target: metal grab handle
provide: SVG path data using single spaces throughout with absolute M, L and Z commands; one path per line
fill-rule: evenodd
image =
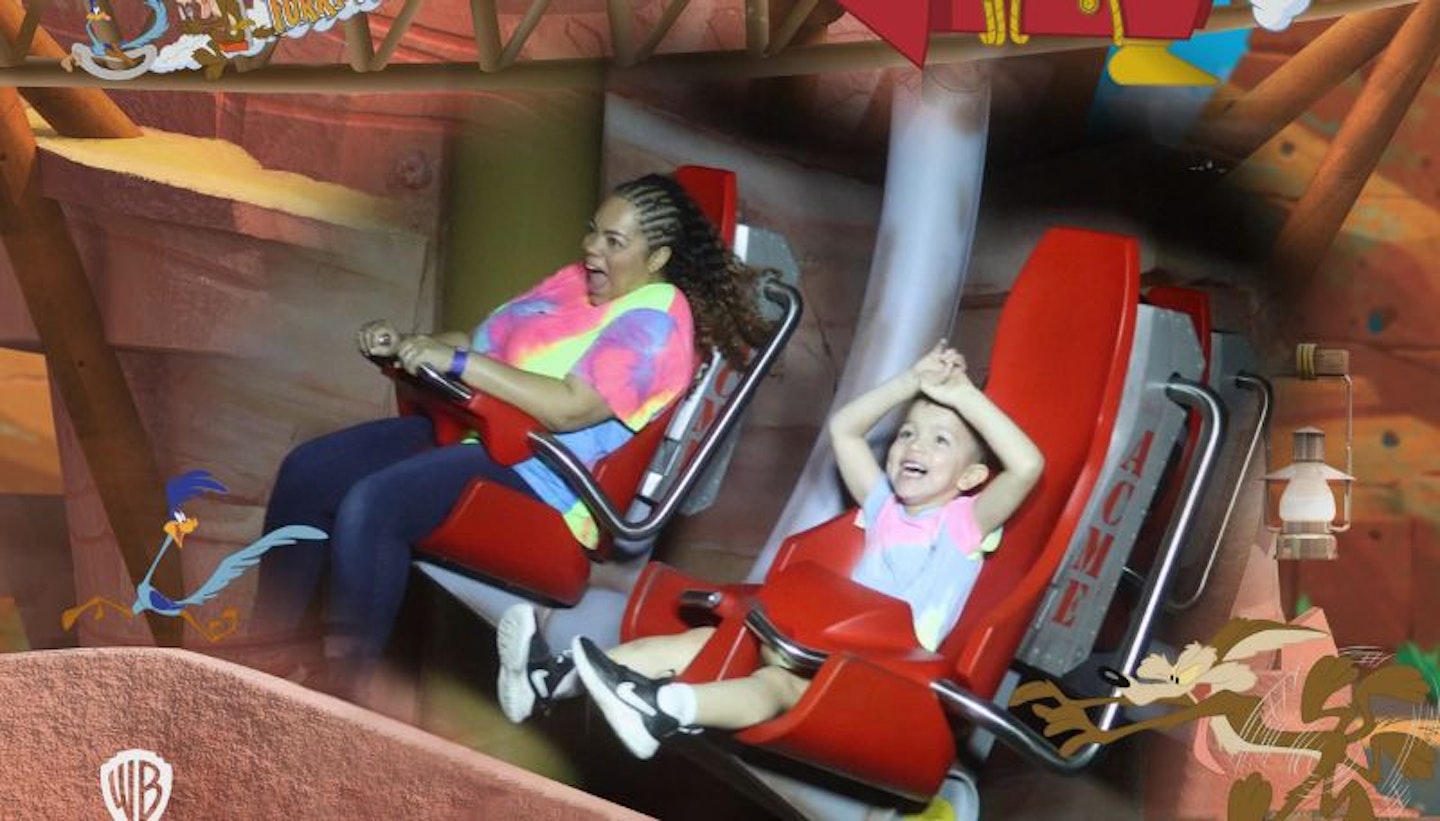
M 419 367 L 417 376 L 427 387 L 463 404 L 470 402 L 474 395 L 474 390 L 467 384 L 460 380 L 441 373 L 432 366 L 426 364 Z
M 1155 567 L 1143 588 L 1137 608 L 1137 615 L 1121 644 L 1118 671 L 1127 676 L 1133 671 L 1146 647 L 1178 565 L 1184 542 L 1190 532 L 1201 498 L 1214 473 L 1219 449 L 1227 428 L 1227 414 L 1217 395 L 1204 384 L 1178 377 L 1172 377 L 1166 389 L 1167 396 L 1172 400 L 1196 410 L 1202 420 L 1198 451 L 1187 472 L 1180 502 L 1165 534 Z M 1110 729 L 1121 707 L 1118 703 L 1107 706 L 1102 718 L 1102 729 Z M 1097 752 L 1089 752 L 1091 759 Z
M 1217 396 L 1204 384 L 1173 376 L 1165 388 L 1170 400 L 1195 408 L 1199 413 L 1202 425 L 1197 453 L 1188 469 L 1181 501 L 1165 535 L 1155 569 L 1146 581 L 1137 610 L 1137 615 L 1121 644 L 1118 670 L 1128 675 L 1134 668 L 1146 646 L 1170 580 L 1176 569 L 1181 546 L 1190 529 L 1201 496 L 1213 473 L 1219 448 L 1226 426 L 1226 411 Z M 1093 742 L 1068 758 L 1062 757 L 1054 746 L 1008 711 L 948 680 L 940 680 L 930 685 L 947 709 L 993 735 L 1000 741 L 1032 761 L 1060 773 L 1073 774 L 1088 766 L 1098 754 L 1102 745 Z M 1096 727 L 1103 731 L 1112 730 L 1118 722 L 1121 706 L 1118 701 L 1106 705 Z
M 948 711 L 977 728 L 991 734 L 999 741 L 1029 760 L 1062 774 L 1075 774 L 1093 762 L 1101 744 L 1091 744 L 1074 756 L 1064 758 L 1049 741 L 1006 709 L 948 680 L 939 680 L 931 684 L 931 688 L 940 698 L 941 703 Z M 1109 723 L 1099 729 L 1110 730 L 1116 722 L 1111 717 Z
M 762 605 L 757 602 L 753 604 L 745 619 L 745 624 L 761 641 L 779 654 L 787 667 L 798 672 L 809 672 L 819 669 L 828 657 L 828 653 L 808 647 L 786 636 L 768 617 Z
M 444 374 L 427 364 L 422 364 L 413 376 L 401 368 L 396 357 L 387 357 L 366 355 L 367 359 L 384 370 L 393 370 L 395 374 L 412 378 L 427 388 L 445 397 L 463 404 L 470 402 L 474 395 L 474 390 L 467 384 L 460 380 Z
M 1264 437 L 1269 425 L 1273 402 L 1273 393 L 1270 383 L 1261 377 L 1242 372 L 1234 376 L 1235 383 L 1256 393 L 1260 406 L 1258 422 L 1247 450 L 1242 469 L 1228 503 L 1221 523 L 1200 578 L 1192 594 L 1182 601 L 1177 602 L 1174 598 L 1167 599 L 1166 608 L 1171 613 L 1183 612 L 1194 606 L 1204 594 L 1241 491 L 1245 484 L 1244 475 L 1253 458 L 1259 443 Z
M 550 432 L 530 432 L 529 438 L 537 456 L 568 483 L 590 510 L 600 526 L 618 538 L 636 541 L 647 539 L 659 533 L 698 479 L 736 420 L 745 410 L 759 386 L 761 375 L 768 372 L 798 325 L 803 303 L 798 290 L 787 284 L 770 279 L 764 283 L 763 294 L 785 310 L 772 340 L 752 360 L 740 385 L 722 408 L 677 479 L 645 517 L 634 524 L 625 519 L 606 495 L 584 464 Z

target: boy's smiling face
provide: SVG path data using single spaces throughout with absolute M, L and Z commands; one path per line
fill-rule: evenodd
M 964 491 L 983 483 L 989 471 L 981 461 L 981 449 L 972 432 L 952 409 L 927 400 L 918 400 L 911 405 L 887 453 L 885 472 L 897 497 L 908 510 L 915 512 L 946 503 Z

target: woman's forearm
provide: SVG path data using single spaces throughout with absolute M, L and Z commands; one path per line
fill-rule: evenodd
M 515 406 L 535 418 L 549 430 L 564 432 L 590 426 L 614 415 L 605 400 L 585 381 L 572 375 L 562 379 L 530 373 L 483 354 L 466 351 L 463 346 L 445 345 L 438 337 L 418 336 L 401 341 L 396 354 L 405 370 L 413 374 L 424 365 L 444 373 L 450 373 L 474 388 Z M 460 364 L 464 365 L 458 372 L 453 369 Z
M 471 353 L 466 358 L 466 365 L 461 377 L 469 385 L 517 407 L 534 417 L 549 430 L 563 432 L 587 427 L 611 417 L 613 413 L 600 395 L 589 385 L 573 375 L 563 379 L 539 375 L 518 369 L 485 355 Z
M 432 338 L 445 345 L 456 348 L 468 348 L 471 344 L 471 336 L 467 333 L 456 331 L 447 331 L 432 335 Z

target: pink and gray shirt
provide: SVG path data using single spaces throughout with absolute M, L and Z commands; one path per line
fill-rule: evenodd
M 863 554 L 850 574 L 852 580 L 911 605 L 915 634 L 925 648 L 934 650 L 954 627 L 981 571 L 983 555 L 998 547 L 999 529 L 983 539 L 974 515 L 974 497 L 960 496 L 944 505 L 911 515 L 898 500 L 887 477 L 880 477 L 857 516 L 857 525 L 865 530 Z

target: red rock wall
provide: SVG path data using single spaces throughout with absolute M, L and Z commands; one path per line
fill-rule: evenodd
M 1435 455 L 1440 444 L 1440 381 L 1434 372 L 1440 351 L 1433 320 L 1440 303 L 1432 272 L 1440 262 L 1440 171 L 1435 160 L 1440 145 L 1430 124 L 1440 83 L 1440 72 L 1433 71 L 1413 103 L 1322 266 L 1303 293 L 1293 295 L 1308 339 L 1349 349 L 1356 386 L 1354 527 L 1339 536 L 1340 558 L 1335 562 L 1304 562 L 1282 569 L 1291 596 L 1302 594 L 1324 609 L 1340 645 L 1373 644 L 1392 649 L 1407 639 L 1431 646 L 1440 641 L 1440 610 L 1434 607 L 1433 591 L 1440 582 L 1440 545 L 1433 536 L 1440 521 L 1440 496 Z M 1240 170 L 1254 190 L 1287 210 L 1306 189 L 1315 169 L 1361 91 L 1367 72 L 1362 71 L 1330 92 Z M 1274 441 L 1277 466 L 1290 462 L 1289 429 L 1315 424 L 1326 431 L 1329 462 L 1344 469 L 1344 387 L 1334 384 L 1301 391 L 1292 384 L 1278 398 Z M 1279 35 L 1254 34 L 1251 51 L 1236 70 L 1235 82 L 1243 88 L 1252 87 L 1326 28 L 1315 22 Z
M 24 633 L 24 644 L 35 649 L 63 646 L 74 643 L 59 627 L 58 613 L 74 601 L 73 570 L 65 524 L 65 509 L 60 462 L 43 356 L 0 348 L 0 598 L 13 598 Z M 17 305 L 0 300 L 13 309 Z
M 279 460 L 298 442 L 351 423 L 385 414 L 392 405 L 387 385 L 354 353 L 351 330 L 367 318 L 388 315 L 426 325 L 434 311 L 435 238 L 408 226 L 358 222 L 351 212 L 330 222 L 97 169 L 52 153 L 42 159 L 46 193 L 64 204 L 72 232 L 105 317 L 107 337 L 116 348 L 164 477 L 199 468 L 210 470 L 230 488 L 228 494 L 198 501 L 193 512 L 203 524 L 183 552 L 186 587 L 198 586 L 222 557 L 260 535 L 263 507 Z M 64 409 L 58 399 L 55 404 L 78 601 L 101 595 L 128 605 L 134 596 Z M 112 616 L 101 622 L 83 621 L 80 628 L 86 644 L 148 643 L 145 623 Z M 246 615 L 254 581 L 252 573 L 227 589 L 226 600 Z M 17 321 L 0 328 L 0 339 L 32 344 L 34 332 Z M 288 178 L 273 177 L 275 188 L 293 184 Z M 0 287 L 14 291 L 7 271 Z M 156 521 L 155 548 L 163 537 Z
M 150 749 L 171 765 L 174 778 L 166 818 L 281 818 L 314 819 L 389 818 L 637 819 L 643 816 L 347 704 L 238 666 L 181 651 L 96 649 L 0 656 L 0 722 L 12 729 L 0 750 L 0 797 L 9 816 L 28 818 L 93 818 L 105 815 L 99 773 L 101 765 L 123 749 Z

